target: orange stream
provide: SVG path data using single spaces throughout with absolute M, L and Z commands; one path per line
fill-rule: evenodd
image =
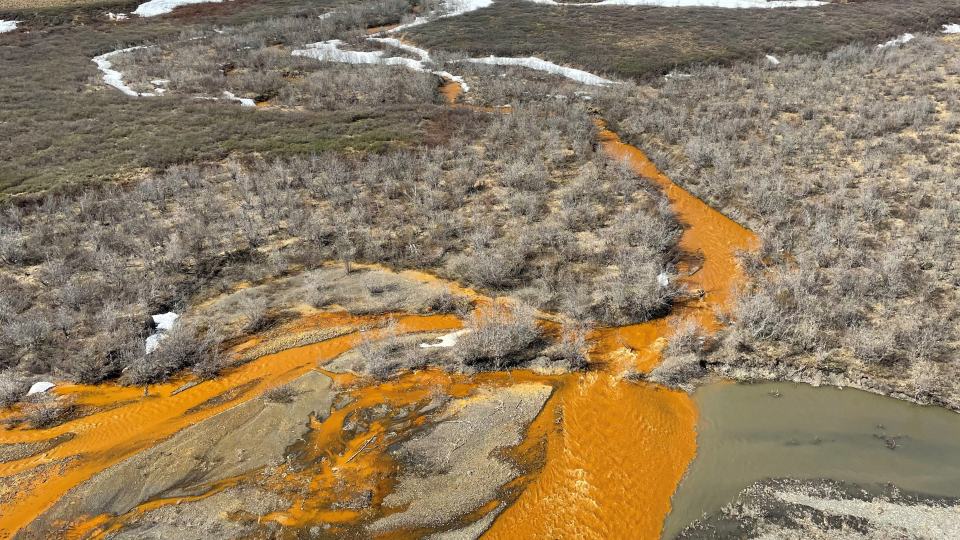
M 391 490 L 395 466 L 384 450 L 386 433 L 409 433 L 426 420 L 419 414 L 375 420 L 351 436 L 343 431 L 345 421 L 360 410 L 386 404 L 393 410 L 424 407 L 433 392 L 463 397 L 482 385 L 509 385 L 521 380 L 541 380 L 558 389 L 528 432 L 528 439 L 512 452 L 522 460 L 546 438 L 546 462 L 542 471 L 511 484 L 524 490 L 482 538 L 488 540 L 522 538 L 658 538 L 675 488 L 696 452 L 696 409 L 686 393 L 624 381 L 619 375 L 628 370 L 648 371 L 659 363 L 660 353 L 671 330 L 667 318 L 639 325 L 594 331 L 592 356 L 600 368 L 585 374 L 543 377 L 518 372 L 451 377 L 435 369 L 405 374 L 400 379 L 375 386 L 361 386 L 353 376 L 333 375 L 339 386 L 346 386 L 356 401 L 335 412 L 322 423 L 315 420 L 301 450 L 313 466 L 290 470 L 282 466 L 264 480 L 281 492 L 291 485 L 309 486 L 309 497 L 284 492 L 295 504 L 290 509 L 263 517 L 294 528 L 317 522 L 348 525 L 360 520 L 362 511 L 330 508 L 345 491 L 369 488 L 375 493 L 374 506 Z M 356 336 L 347 336 L 266 356 L 171 397 L 178 382 L 155 386 L 148 397 L 139 389 L 111 385 L 66 388 L 78 396 L 78 404 L 121 405 L 51 429 L 0 431 L 0 443 L 33 442 L 72 432 L 77 436 L 40 456 L 0 465 L 0 479 L 54 460 L 80 455 L 63 473 L 0 507 L 0 538 L 5 538 L 35 518 L 71 488 L 105 468 L 152 445 L 183 428 L 296 377 L 352 347 Z M 684 228 L 679 246 L 690 253 L 701 249 L 705 259 L 702 269 L 682 281 L 689 288 L 707 291 L 703 300 L 681 303 L 670 317 L 694 317 L 710 330 L 718 327 L 714 310 L 724 305 L 740 275 L 733 251 L 752 247 L 755 236 L 672 183 L 637 149 L 622 143 L 601 125 L 599 139 L 608 155 L 628 161 L 636 172 L 654 181 L 664 190 Z M 453 316 L 407 317 L 400 318 L 401 331 L 430 331 L 457 328 L 461 323 Z M 80 528 L 99 535 L 118 526 L 124 517 L 99 516 Z M 194 409 L 208 400 L 242 386 L 240 394 L 220 404 Z M 442 91 L 452 102 L 460 85 L 449 82 Z M 151 507 L 168 503 L 162 500 L 148 503 Z
M 78 404 L 107 404 L 126 402 L 116 407 L 45 430 L 18 429 L 0 432 L 0 444 L 41 441 L 69 432 L 77 434 L 74 438 L 38 456 L 0 465 L 0 479 L 55 460 L 79 456 L 61 475 L 53 475 L 44 482 L 41 489 L 33 489 L 0 506 L 0 538 L 7 538 L 48 508 L 70 489 L 100 471 L 168 437 L 181 429 L 262 393 L 268 389 L 288 382 L 352 347 L 356 339 L 356 335 L 347 335 L 316 344 L 262 357 L 255 361 L 225 371 L 221 376 L 171 396 L 179 383 L 170 383 L 151 387 L 150 396 L 144 396 L 142 389 L 108 384 L 94 387 L 73 385 L 64 391 L 78 395 Z M 417 332 L 452 329 L 461 326 L 455 316 L 408 316 L 398 319 L 399 329 L 404 332 Z M 222 403 L 193 410 L 208 400 L 244 385 L 248 385 L 239 395 Z
M 562 432 L 550 434 L 547 463 L 539 476 L 497 520 L 482 539 L 579 539 L 612 538 L 659 539 L 664 518 L 670 510 L 670 498 L 696 451 L 696 409 L 691 399 L 683 392 L 627 383 L 616 376 L 628 368 L 646 372 L 656 366 L 671 327 L 662 319 L 639 325 L 598 331 L 594 354 L 601 360 L 602 370 L 582 375 L 576 385 L 565 386 L 554 398 L 562 410 Z M 756 236 L 669 181 L 637 148 L 624 144 L 601 124 L 599 138 L 607 155 L 627 161 L 635 172 L 654 181 L 664 190 L 684 228 L 679 246 L 690 253 L 701 249 L 706 260 L 699 272 L 683 280 L 689 289 L 704 289 L 707 293 L 702 301 L 684 303 L 670 317 L 692 316 L 710 330 L 718 327 L 713 308 L 723 306 L 741 275 L 733 251 L 751 247 Z
M 440 88 L 439 91 L 447 100 L 451 104 L 455 102 L 458 96 L 462 93 L 463 89 L 461 84 L 454 81 L 447 80 Z

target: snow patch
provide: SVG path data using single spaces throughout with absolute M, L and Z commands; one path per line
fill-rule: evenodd
M 897 38 L 882 44 L 878 45 L 877 48 L 882 50 L 888 48 L 902 45 L 907 43 L 915 38 L 914 34 L 907 33 Z
M 693 76 L 689 74 L 684 74 L 671 72 L 664 76 L 664 81 L 669 81 L 673 79 L 681 80 L 688 79 Z
M 106 14 L 110 20 L 119 21 L 126 20 L 129 18 L 127 14 L 121 13 L 115 13 L 109 12 Z
M 391 38 L 370 37 L 369 40 L 385 43 L 420 56 L 421 60 L 399 57 L 385 57 L 384 51 L 346 51 L 339 49 L 343 42 L 337 39 L 305 45 L 307 49 L 292 50 L 291 55 L 313 58 L 318 60 L 342 63 L 361 64 L 398 65 L 417 71 L 428 72 L 460 83 L 465 91 L 470 90 L 461 77 L 454 76 L 445 71 L 435 71 L 427 69 L 424 64 L 430 61 L 429 53 L 425 50 L 404 44 L 398 40 Z
M 161 339 L 167 336 L 164 334 L 155 334 L 148 336 L 145 342 L 145 351 L 147 355 L 157 348 Z
M 150 17 L 169 13 L 179 6 L 203 3 L 219 3 L 223 0 L 152 0 L 140 5 L 133 13 L 141 17 Z
M 493 0 L 448 0 L 442 4 L 445 9 L 445 13 L 441 14 L 432 13 L 428 16 L 418 17 L 412 22 L 400 25 L 387 31 L 387 33 L 395 33 L 439 19 L 444 18 L 462 15 L 466 13 L 492 5 Z
M 960 34 L 960 24 L 944 24 L 942 32 L 946 34 Z
M 236 97 L 233 93 L 228 91 L 224 91 L 223 93 L 228 99 L 240 102 L 241 106 L 251 107 L 255 107 L 256 103 L 252 99 L 246 98 L 240 98 Z
M 112 69 L 112 65 L 109 58 L 115 55 L 145 48 L 145 46 L 137 46 L 106 53 L 93 58 L 92 60 L 103 73 L 104 84 L 117 88 L 125 94 L 132 96 L 151 97 L 157 95 L 154 93 L 138 93 L 122 82 L 122 74 L 118 71 Z
M 168 312 L 168 313 L 153 315 L 152 318 L 159 331 L 167 331 L 173 328 L 176 321 L 180 316 L 174 312 Z
M 383 43 L 394 47 L 404 51 L 418 55 L 423 62 L 430 62 L 430 56 L 428 51 L 406 44 L 397 39 L 393 38 L 370 37 L 366 40 Z
M 462 76 L 456 76 L 446 71 L 434 71 L 433 73 L 444 78 L 449 80 L 453 82 L 459 83 L 463 92 L 469 92 L 470 86 L 467 84 Z
M 584 84 L 598 86 L 612 84 L 616 83 L 584 71 L 565 67 L 533 57 L 525 58 L 521 58 L 499 57 L 491 56 L 486 58 L 468 59 L 467 62 L 506 66 L 520 66 L 535 70 L 542 71 L 562 76 Z
M 147 337 L 145 344 L 145 351 L 147 355 L 157 348 L 161 340 L 165 338 L 168 331 L 172 329 L 179 315 L 173 312 L 154 315 L 151 317 L 156 325 L 157 331 L 153 334 Z
M 614 6 L 650 6 L 673 7 L 712 7 L 734 9 L 767 8 L 802 7 L 815 7 L 827 4 L 827 2 L 812 0 L 798 0 L 794 1 L 786 0 L 767 1 L 763 0 L 604 0 L 600 2 L 583 4 L 570 4 L 553 0 L 528 0 L 537 3 L 551 5 L 564 5 L 573 7 Z
M 20 21 L 12 21 L 0 20 L 0 33 L 10 32 L 16 29 L 17 25 Z
M 422 348 L 445 347 L 452 347 L 456 344 L 457 340 L 460 336 L 472 331 L 466 329 L 444 335 L 437 338 L 437 343 L 422 343 L 418 346 Z
M 55 384 L 45 381 L 41 381 L 33 384 L 28 391 L 26 395 L 31 395 L 35 394 L 44 393 L 54 388 Z

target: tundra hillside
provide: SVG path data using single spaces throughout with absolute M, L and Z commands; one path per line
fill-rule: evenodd
M 553 100 L 541 108 L 505 114 L 456 109 L 436 124 L 445 127 L 444 141 L 432 146 L 356 157 L 330 153 L 291 160 L 228 162 L 221 165 L 176 167 L 128 187 L 110 185 L 69 197 L 49 196 L 33 207 L 6 206 L 0 226 L 0 320 L 5 379 L 44 374 L 92 383 L 124 373 L 126 382 L 141 384 L 165 378 L 178 369 L 199 363 L 201 371 L 217 370 L 216 360 L 206 353 L 217 344 L 217 328 L 194 328 L 180 339 L 163 341 L 155 353 L 143 354 L 148 315 L 172 308 L 181 310 L 193 299 L 219 294 L 244 281 L 257 283 L 332 260 L 380 263 L 393 268 L 422 268 L 494 293 L 505 293 L 543 310 L 563 312 L 578 320 L 617 324 L 647 320 L 667 312 L 675 291 L 658 283 L 658 275 L 671 272 L 679 227 L 665 199 L 651 184 L 591 150 L 596 126 L 581 104 Z M 378 69 L 359 68 L 376 77 Z
M 690 78 L 676 78 L 650 87 L 625 89 L 608 103 L 611 116 L 623 137 L 640 146 L 676 182 L 762 236 L 761 252 L 742 256 L 750 284 L 740 291 L 730 313 L 734 322 L 705 361 L 727 365 L 722 373 L 737 377 L 766 377 L 851 384 L 906 398 L 960 408 L 960 366 L 957 342 L 958 237 L 960 145 L 957 89 L 960 82 L 960 49 L 955 38 L 921 37 L 900 46 L 847 46 L 822 56 L 786 56 L 779 65 L 765 61 L 689 70 Z

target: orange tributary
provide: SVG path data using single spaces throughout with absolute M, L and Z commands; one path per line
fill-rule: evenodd
M 59 473 L 51 474 L 8 500 L 0 502 L 0 538 L 8 538 L 48 508 L 70 489 L 100 471 L 164 439 L 188 426 L 262 393 L 266 390 L 290 381 L 353 347 L 357 339 L 356 335 L 347 335 L 323 342 L 262 357 L 257 360 L 226 371 L 222 376 L 173 395 L 180 382 L 150 387 L 150 394 L 144 397 L 142 389 L 109 385 L 69 387 L 62 391 L 77 395 L 77 404 L 110 407 L 103 411 L 50 429 L 0 431 L 0 444 L 44 441 L 66 433 L 75 433 L 73 438 L 37 456 L 0 465 L 0 481 L 18 473 L 59 460 L 67 460 Z M 451 316 L 409 316 L 398 319 L 398 329 L 406 333 L 452 329 L 460 326 L 459 320 Z M 335 323 L 362 322 L 360 318 L 339 320 Z
M 656 366 L 671 325 L 667 319 L 639 325 L 595 331 L 592 357 L 602 367 L 584 374 L 534 378 L 550 383 L 557 389 L 541 415 L 529 429 L 524 447 L 547 438 L 544 469 L 521 479 L 517 485 L 526 488 L 483 537 L 488 540 L 522 538 L 658 538 L 675 489 L 696 450 L 696 409 L 685 393 L 623 380 L 620 375 L 627 370 L 648 371 Z M 149 397 L 137 389 L 112 386 L 68 388 L 78 396 L 78 404 L 109 405 L 108 409 L 52 429 L 0 431 L 0 443 L 37 442 L 73 432 L 76 436 L 41 455 L 0 465 L 0 479 L 61 459 L 66 465 L 0 505 L 0 538 L 5 538 L 35 518 L 71 488 L 105 468 L 152 445 L 183 428 L 296 377 L 351 348 L 357 337 L 346 336 L 266 356 L 173 396 L 176 383 L 152 387 Z M 387 420 L 371 426 L 363 437 L 340 437 L 343 421 L 354 410 L 381 402 L 394 408 L 423 406 L 427 388 L 436 387 L 453 396 L 466 396 L 481 385 L 509 385 L 534 376 L 527 374 L 490 374 L 474 377 L 450 377 L 434 369 L 405 375 L 398 381 L 368 387 L 348 378 L 337 382 L 348 387 L 356 401 L 331 416 L 307 438 L 310 448 L 326 457 L 327 469 L 300 473 L 314 495 L 299 500 L 290 510 L 263 517 L 291 527 L 317 522 L 351 523 L 350 509 L 331 513 L 329 503 L 344 482 L 370 486 L 381 497 L 391 488 L 388 471 L 395 467 L 374 435 L 416 427 Z M 716 328 L 715 307 L 723 306 L 740 275 L 733 251 L 750 247 L 755 236 L 672 183 L 637 149 L 621 143 L 614 134 L 602 128 L 599 138 L 609 156 L 626 160 L 636 172 L 660 184 L 685 229 L 680 244 L 686 252 L 703 254 L 702 268 L 682 279 L 688 290 L 703 289 L 706 296 L 680 305 L 669 318 L 693 317 L 709 328 Z M 457 327 L 461 322 L 450 316 L 401 318 L 402 331 L 444 330 Z M 116 526 L 116 519 L 102 515 L 83 528 L 95 535 Z M 449 84 L 445 94 L 454 94 L 460 85 Z
M 670 498 L 696 452 L 696 409 L 686 393 L 624 381 L 618 375 L 627 370 L 648 371 L 656 366 L 671 325 L 664 319 L 639 325 L 598 331 L 594 358 L 601 357 L 603 369 L 580 376 L 577 384 L 564 385 L 553 398 L 562 415 L 562 431 L 551 433 L 548 445 L 548 457 L 544 469 L 512 506 L 499 517 L 482 539 L 658 539 L 664 518 L 670 510 Z M 607 155 L 627 161 L 635 172 L 656 182 L 665 192 L 684 229 L 679 246 L 689 253 L 702 252 L 702 268 L 683 280 L 689 290 L 704 289 L 704 298 L 679 305 L 669 318 L 694 317 L 709 329 L 717 328 L 714 307 L 723 306 L 740 274 L 733 252 L 750 247 L 756 236 L 668 180 L 638 149 L 620 142 L 616 135 L 601 126 L 599 138 Z

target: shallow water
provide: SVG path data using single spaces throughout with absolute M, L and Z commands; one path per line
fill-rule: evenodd
M 756 236 L 671 182 L 640 150 L 623 143 L 602 125 L 598 138 L 608 156 L 626 161 L 636 173 L 650 179 L 663 189 L 684 229 L 679 245 L 689 253 L 701 252 L 705 258 L 699 271 L 681 280 L 690 289 L 704 289 L 706 297 L 678 305 L 668 318 L 633 326 L 599 330 L 594 336 L 593 360 L 599 360 L 600 370 L 581 376 L 555 394 L 550 403 L 563 411 L 558 420 L 562 430 L 552 433 L 548 445 L 548 459 L 543 471 L 482 538 L 486 540 L 517 538 L 624 538 L 657 539 L 660 535 L 664 517 L 670 510 L 670 498 L 696 451 L 694 427 L 698 414 L 690 398 L 682 392 L 621 381 L 620 374 L 627 370 L 648 371 L 660 362 L 660 353 L 671 330 L 670 319 L 691 316 L 708 328 L 717 328 L 715 309 L 724 306 L 741 275 L 734 253 L 738 249 L 750 249 Z
M 158 442 L 187 426 L 294 379 L 323 362 L 353 347 L 358 337 L 351 334 L 312 345 L 265 356 L 255 361 L 225 371 L 221 376 L 174 395 L 177 382 L 150 387 L 150 395 L 144 397 L 142 389 L 112 385 L 66 387 L 56 391 L 77 395 L 77 404 L 109 406 L 103 411 L 44 430 L 17 429 L 0 432 L 0 444 L 41 441 L 67 433 L 74 433 L 75 437 L 42 454 L 0 465 L 0 481 L 5 477 L 59 460 L 68 460 L 64 470 L 45 479 L 42 485 L 21 494 L 16 499 L 0 502 L 0 539 L 11 535 L 48 508 L 70 489 L 102 470 Z M 402 333 L 456 329 L 461 323 L 453 316 L 405 316 L 397 321 Z M 214 400 L 228 395 L 230 399 Z
M 960 497 L 960 415 L 942 408 L 921 406 L 859 390 L 780 383 L 742 384 L 723 382 L 699 388 L 692 396 L 700 412 L 697 455 L 673 499 L 674 511 L 666 518 L 663 537 L 669 540 L 703 513 L 713 514 L 751 483 L 769 478 L 821 479 L 825 478 L 856 483 L 869 490 L 889 482 L 903 490 L 938 496 Z M 883 436 L 900 437 L 894 450 L 888 448 Z
M 685 230 L 679 245 L 688 252 L 700 252 L 704 258 L 701 269 L 681 280 L 690 289 L 703 289 L 707 296 L 678 305 L 669 318 L 638 325 L 597 331 L 592 336 L 592 355 L 601 368 L 591 373 L 549 377 L 559 388 L 528 433 L 528 442 L 548 438 L 544 470 L 519 481 L 526 486 L 518 500 L 504 511 L 483 538 L 658 538 L 674 491 L 695 453 L 697 412 L 693 402 L 685 393 L 621 380 L 624 370 L 648 371 L 659 363 L 660 352 L 671 331 L 670 319 L 691 316 L 708 328 L 716 328 L 716 308 L 722 308 L 741 275 L 733 251 L 750 248 L 755 236 L 672 183 L 637 149 L 620 142 L 614 134 L 602 128 L 598 138 L 608 156 L 626 160 L 636 172 L 662 186 Z M 353 346 L 355 337 L 345 337 L 268 356 L 228 372 L 222 377 L 171 397 L 175 383 L 154 389 L 154 399 L 134 395 L 138 390 L 107 386 L 80 389 L 81 401 L 127 402 L 114 409 L 51 430 L 0 432 L 0 442 L 23 442 L 71 431 L 78 437 L 43 455 L 0 467 L 0 477 L 56 460 L 81 455 L 65 472 L 55 476 L 40 490 L 30 490 L 24 498 L 0 508 L 0 532 L 17 530 L 57 500 L 64 492 L 106 467 L 193 423 L 289 380 Z M 297 508 L 268 518 L 296 527 L 321 519 L 349 522 L 356 516 L 325 514 L 319 505 L 307 504 L 306 498 Z M 350 464 L 358 483 L 371 479 L 370 472 L 392 469 L 393 465 L 381 452 L 371 452 Z M 454 317 L 407 317 L 400 320 L 405 332 L 450 329 L 461 325 Z M 500 373 L 463 382 L 458 394 L 481 384 L 512 384 L 517 374 Z M 315 448 L 338 448 L 337 456 L 349 455 L 366 441 L 358 438 L 350 441 L 316 441 Z M 231 401 L 194 412 L 196 406 L 222 393 L 243 388 Z M 386 398 L 380 386 L 363 390 L 357 403 Z M 329 480 L 322 475 L 310 480 L 318 495 L 324 492 Z M 110 519 L 93 520 L 87 531 L 110 529 Z M 335 434 L 342 415 L 332 416 L 328 431 Z M 460 85 L 449 85 L 444 93 L 451 99 Z M 404 403 L 414 396 L 388 394 Z

